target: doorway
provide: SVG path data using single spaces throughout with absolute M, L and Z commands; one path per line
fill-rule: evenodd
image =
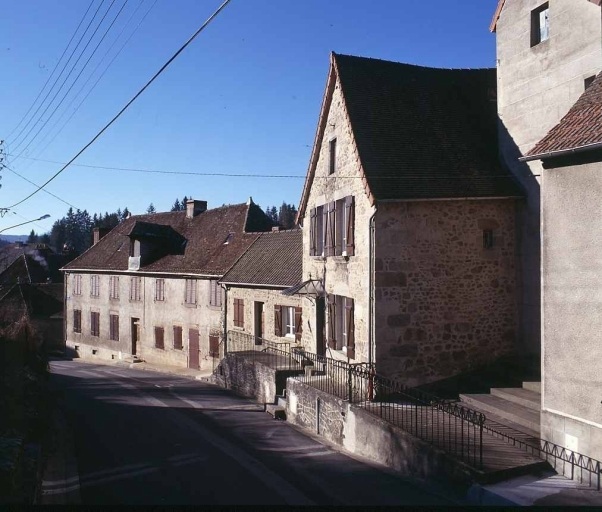
M 137 354 L 137 347 L 140 337 L 140 319 L 132 317 L 131 320 L 131 355 L 136 356 Z
M 325 310 L 326 306 L 324 297 L 316 297 L 316 351 L 317 355 L 324 356 L 326 355 L 325 330 Z
M 262 340 L 264 336 L 264 302 L 254 301 L 254 327 L 255 345 L 262 345 Z

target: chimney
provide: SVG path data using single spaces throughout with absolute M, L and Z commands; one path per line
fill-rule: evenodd
M 96 245 L 102 237 L 103 238 L 110 230 L 111 229 L 103 228 L 98 228 L 98 227 L 93 229 L 93 245 Z
M 207 210 L 207 201 L 189 199 L 186 203 L 186 218 L 193 218 Z
M 278 232 L 280 231 L 280 227 L 279 226 L 275 226 L 271 228 L 272 232 Z

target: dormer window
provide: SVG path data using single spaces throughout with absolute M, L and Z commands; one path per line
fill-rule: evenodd
M 130 245 L 130 256 L 133 257 L 139 257 L 140 255 L 140 240 L 136 239 L 132 239 Z
M 531 48 L 549 39 L 549 5 L 547 2 L 531 12 Z

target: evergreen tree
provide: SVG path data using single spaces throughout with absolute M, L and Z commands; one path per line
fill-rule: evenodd
M 146 211 L 147 214 L 151 214 L 156 213 L 156 209 L 153 204 L 152 202 L 151 202 Z
M 175 212 L 183 210 L 182 206 L 178 198 L 177 200 L 177 197 L 171 209 L 172 212 Z
M 27 242 L 28 244 L 32 244 L 37 242 L 38 241 L 38 237 L 34 230 L 32 229 L 28 237 Z

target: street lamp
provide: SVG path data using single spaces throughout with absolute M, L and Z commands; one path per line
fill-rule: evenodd
M 19 224 L 4 228 L 0 230 L 0 234 L 1 233 L 7 230 L 21 226 L 30 223 L 46 219 L 50 217 L 50 215 L 49 214 L 45 214 L 38 218 L 26 221 Z

